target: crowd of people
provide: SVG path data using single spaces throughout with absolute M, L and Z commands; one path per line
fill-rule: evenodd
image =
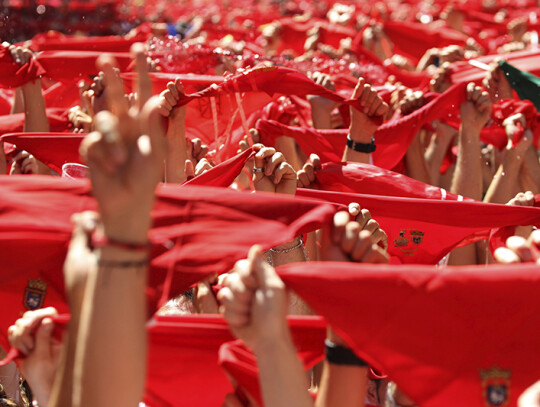
M 190 405 L 235 407 L 438 406 L 540 406 L 540 372 L 535 357 L 539 349 L 540 219 L 540 93 L 539 4 L 532 0 L 449 1 L 445 0 L 319 1 L 240 0 L 207 2 L 188 1 L 106 2 L 112 10 L 136 10 L 136 19 L 109 21 L 118 35 L 91 35 L 97 31 L 68 29 L 56 21 L 54 30 L 31 35 L 12 31 L 0 47 L 0 175 L 0 304 L 0 406 Z

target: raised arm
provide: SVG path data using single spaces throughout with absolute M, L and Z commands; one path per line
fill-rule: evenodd
M 362 112 L 352 107 L 350 108 L 351 118 L 351 122 L 349 130 L 349 134 L 343 157 L 343 161 L 353 162 L 370 163 L 370 155 L 374 148 L 373 136 L 378 126 L 374 121 L 385 117 L 388 110 L 388 106 L 371 86 L 365 82 L 364 78 L 360 78 L 356 86 L 352 95 L 352 99 L 359 99 L 363 108 Z
M 150 213 L 155 197 L 154 191 L 162 175 L 165 152 L 165 136 L 160 124 L 159 106 L 156 99 L 151 99 L 138 111 L 129 108 L 123 93 L 122 83 L 113 70 L 113 62 L 110 57 L 106 56 L 99 59 L 100 67 L 104 71 L 108 86 L 108 95 L 112 112 L 100 112 L 95 119 L 96 132 L 88 136 L 81 147 L 82 154 L 89 166 L 93 192 L 98 205 L 101 222 L 98 226 L 98 239 L 94 241 L 97 269 L 89 277 L 82 310 L 75 362 L 73 404 L 79 406 L 113 405 L 122 406 L 136 406 L 142 399 L 146 369 L 146 311 L 144 289 L 146 282 L 148 258 L 148 232 L 151 225 Z M 146 95 L 148 81 L 139 81 L 139 95 Z M 135 49 L 138 57 L 143 50 Z M 139 75 L 148 74 L 139 69 Z

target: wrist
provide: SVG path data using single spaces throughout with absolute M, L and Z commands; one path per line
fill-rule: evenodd
M 258 359 L 262 357 L 274 358 L 278 358 L 287 350 L 294 346 L 290 334 L 287 324 L 285 322 L 284 326 L 279 329 L 273 329 L 270 335 L 259 338 L 254 345 L 252 351 Z
M 354 126 L 351 125 L 349 129 L 349 138 L 352 140 L 356 142 L 363 143 L 370 143 L 374 134 L 374 132 L 370 131 L 366 131 L 366 129 L 364 128 L 358 128 Z
M 102 217 L 103 225 L 99 232 L 110 241 L 122 242 L 126 244 L 140 245 L 148 243 L 148 235 L 151 225 L 151 219 L 149 215 L 147 217 L 137 216 L 129 217 L 127 221 L 114 217 L 109 222 L 105 216 Z
M 300 248 L 298 245 L 303 244 L 303 240 L 301 236 L 297 237 L 291 241 L 280 245 L 275 246 L 271 249 L 269 250 L 277 251 L 288 250 L 296 248 Z

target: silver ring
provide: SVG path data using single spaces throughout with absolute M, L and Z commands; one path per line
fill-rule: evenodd
M 264 168 L 253 168 L 252 172 L 255 173 L 264 173 Z

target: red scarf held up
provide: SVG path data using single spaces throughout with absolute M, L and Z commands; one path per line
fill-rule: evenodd
M 193 100 L 205 97 L 215 97 L 224 93 L 245 92 L 264 92 L 271 96 L 278 94 L 304 96 L 309 94 L 322 96 L 326 98 L 343 104 L 347 104 L 362 109 L 358 100 L 346 99 L 342 96 L 319 85 L 300 72 L 287 68 L 286 67 L 261 67 L 249 69 L 244 72 L 226 79 L 224 82 L 215 86 L 211 86 L 199 92 L 193 94 L 187 95 L 179 101 L 178 105 L 181 106 Z
M 194 186 L 160 185 L 157 189 L 157 200 L 152 213 L 153 223 L 149 236 L 153 244 L 147 291 L 151 309 L 155 306 L 165 284 L 167 293 L 173 296 L 185 291 L 194 283 L 213 273 L 222 273 L 231 269 L 236 261 L 245 257 L 253 244 L 260 244 L 266 249 L 291 240 L 300 234 L 317 229 L 330 220 L 335 208 L 324 203 L 275 194 L 238 192 L 229 189 Z M 73 213 L 96 209 L 96 203 L 90 195 L 90 186 L 88 180 L 70 180 L 47 176 L 0 176 L 0 194 L 4 197 L 0 203 L 0 250 L 2 282 L 0 300 L 3 311 L 0 321 L 0 333 L 5 333 L 8 326 L 20 313 L 37 305 L 58 307 L 60 313 L 65 311 L 62 269 L 72 230 L 70 218 Z M 3 335 L 0 340 L 2 346 L 7 345 Z
M 37 60 L 33 58 L 27 63 L 23 65 L 16 63 L 13 58 L 10 51 L 6 47 L 0 46 L 0 87 L 7 88 L 17 88 L 44 75 L 45 74 L 45 70 Z
M 540 77 L 540 50 L 528 49 L 526 50 L 513 52 L 506 54 L 495 54 L 478 57 L 477 60 L 488 65 L 496 59 L 502 58 L 517 68 Z M 465 61 L 458 61 L 451 64 L 451 80 L 453 84 L 475 82 L 480 85 L 487 72 L 470 64 Z
M 99 70 L 96 66 L 96 60 L 104 52 L 92 51 L 73 51 L 60 50 L 56 51 L 46 51 L 41 53 L 36 57 L 38 61 L 43 67 L 47 76 L 56 81 L 65 82 L 70 82 L 76 79 L 90 82 L 91 78 L 99 73 Z M 122 53 L 118 52 L 110 54 L 116 59 L 118 67 L 122 73 L 128 70 L 132 61 L 131 55 L 127 52 Z
M 79 147 L 86 134 L 58 133 L 17 133 L 13 134 L 6 134 L 0 138 L 4 142 L 10 143 L 16 145 L 18 149 L 27 151 L 50 168 L 60 174 L 62 173 L 62 165 L 66 163 L 82 163 L 79 154 Z
M 259 371 L 256 358 L 247 346 L 241 340 L 224 343 L 219 350 L 219 364 L 236 385 L 235 387 L 237 395 L 244 399 L 246 394 L 253 398 L 259 405 L 263 406 L 263 402 L 260 388 Z M 324 340 L 326 337 L 326 323 L 322 318 L 315 316 L 293 316 L 288 318 L 292 337 L 297 355 L 306 371 L 321 361 L 324 357 Z
M 321 169 L 316 171 L 317 184 L 320 190 L 329 191 L 355 193 L 360 193 L 370 195 L 378 195 L 415 198 L 441 200 L 460 201 L 464 200 L 473 201 L 472 199 L 462 197 L 448 192 L 441 188 L 426 184 L 398 173 L 368 164 L 360 163 L 323 163 Z
M 458 109 L 460 105 L 465 99 L 465 85 L 463 84 L 451 88 L 411 114 L 388 121 L 381 125 L 375 133 L 377 149 L 372 155 L 374 164 L 382 168 L 391 169 L 395 167 L 404 156 L 410 144 L 419 130 L 426 124 L 434 120 L 446 117 Z M 295 138 L 302 150 L 308 155 L 312 153 L 318 154 L 323 161 L 340 162 L 345 148 L 348 130 L 320 130 L 291 127 L 271 121 L 261 121 L 257 126 L 263 138 L 263 143 L 272 144 L 276 137 L 287 136 Z
M 240 395 L 248 393 L 260 401 L 258 373 L 255 357 L 243 343 L 235 339 L 230 332 L 228 325 L 222 316 L 205 314 L 205 315 L 154 316 L 147 326 L 149 342 L 148 346 L 147 369 L 144 402 L 153 406 L 165 407 L 189 404 L 205 406 L 218 406 L 223 402 L 225 395 L 235 392 Z M 326 335 L 326 324 L 322 318 L 313 316 L 289 316 L 288 322 L 297 353 L 307 370 L 324 357 L 324 339 Z M 69 320 L 69 315 L 65 314 L 53 318 L 55 325 L 53 336 L 61 341 Z M 12 347 L 7 356 L 0 363 L 3 366 L 23 356 Z M 227 374 L 236 381 L 236 386 L 232 386 L 228 379 Z M 206 391 L 210 386 L 213 391 Z
M 46 108 L 46 114 L 49 122 L 50 128 L 52 132 L 63 132 L 68 130 L 72 125 L 68 119 L 68 111 L 64 108 Z M 18 113 L 14 114 L 0 116 L 0 136 L 9 133 L 20 133 L 23 131 L 24 121 L 24 113 Z
M 538 224 L 540 217 L 540 208 L 522 207 L 467 201 L 459 202 L 455 201 L 367 195 L 339 192 L 331 192 L 303 189 L 298 189 L 297 196 L 324 200 L 339 205 L 348 205 L 354 201 L 370 211 L 373 218 L 388 235 L 388 252 L 393 263 L 418 264 L 435 264 L 453 249 L 476 241 L 488 238 L 490 229 L 507 226 Z
M 105 52 L 129 52 L 132 45 L 136 42 L 145 41 L 147 36 L 143 35 L 136 36 L 128 39 L 118 36 L 73 37 L 65 36 L 57 32 L 49 32 L 49 33 L 36 35 L 31 41 L 31 49 L 39 51 L 94 51 L 102 53 Z
M 388 20 L 383 22 L 383 28 L 384 32 L 394 44 L 399 52 L 400 51 L 406 55 L 414 57 L 418 61 L 429 48 L 438 48 L 450 45 L 465 45 L 468 37 L 464 34 L 450 28 L 442 27 L 434 28 L 428 25 L 420 23 L 410 22 L 392 21 Z
M 502 126 L 503 121 L 507 118 L 515 114 L 522 113 L 526 119 L 527 127 L 533 132 L 533 144 L 537 150 L 539 146 L 540 136 L 540 126 L 538 126 L 539 118 L 536 108 L 532 102 L 528 100 L 504 99 L 493 106 L 493 111 L 492 115 L 499 126 Z M 514 147 L 520 142 L 524 134 L 524 129 L 522 128 L 515 133 L 512 139 L 512 143 Z
M 520 394 L 540 377 L 540 367 L 531 361 L 531 355 L 536 354 L 540 337 L 538 310 L 540 306 L 540 267 L 533 265 L 448 267 L 442 270 L 432 266 L 401 266 L 360 264 L 336 262 L 292 263 L 278 268 L 278 273 L 288 287 L 293 290 L 324 318 L 359 356 L 386 373 L 416 404 L 426 407 L 444 407 L 455 404 L 457 399 L 470 407 L 482 407 L 502 402 L 515 405 Z M 344 312 L 353 309 L 358 312 Z

